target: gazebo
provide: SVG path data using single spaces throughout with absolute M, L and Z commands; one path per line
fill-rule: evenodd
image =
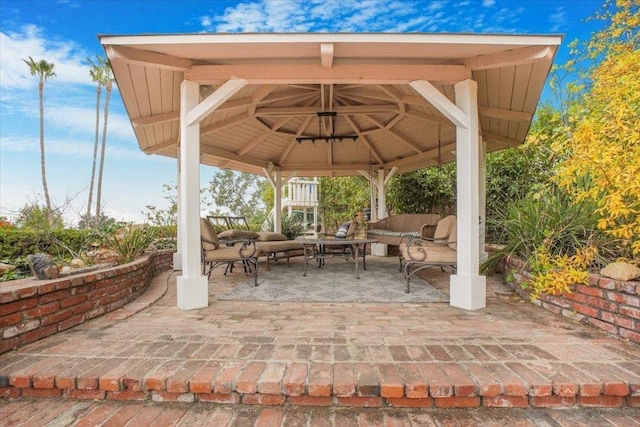
M 178 248 L 173 265 L 183 270 L 177 281 L 178 306 L 185 310 L 208 306 L 208 283 L 200 268 L 199 189 L 201 164 L 265 175 L 275 188 L 276 214 L 274 222 L 278 227 L 282 186 L 294 176 L 335 176 L 364 175 L 378 188 L 374 218 L 385 218 L 385 187 L 392 175 L 457 161 L 458 269 L 450 280 L 450 304 L 469 310 L 485 307 L 486 279 L 479 274 L 479 262 L 484 251 L 483 232 L 485 213 L 485 153 L 523 143 L 562 36 L 554 35 L 406 34 L 292 33 L 286 34 L 201 34 L 100 36 L 141 150 L 148 154 L 158 154 L 177 158 L 179 198 Z

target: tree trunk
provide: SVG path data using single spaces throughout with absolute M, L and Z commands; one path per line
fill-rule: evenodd
M 99 83 L 97 88 L 96 111 L 95 136 L 94 142 L 93 159 L 89 192 L 85 224 L 86 227 L 89 227 L 90 223 L 91 211 L 91 207 L 93 200 L 93 192 L 95 176 L 97 153 L 98 146 L 99 142 L 99 114 L 100 106 L 101 86 Z
M 49 220 L 49 224 L 51 225 L 52 215 L 52 209 L 51 204 L 46 177 L 46 164 L 45 155 L 44 132 L 44 102 L 43 98 L 44 82 L 40 80 L 39 85 L 39 101 L 40 123 L 40 135 L 41 173 L 44 192 L 45 199 L 47 208 L 47 216 Z
M 101 195 L 103 175 L 105 157 L 107 137 L 107 133 L 108 117 L 110 96 L 112 88 L 112 83 L 108 82 L 106 86 L 106 93 L 104 111 L 104 118 L 102 138 L 101 151 L 101 155 L 98 179 L 97 191 L 96 206 L 96 224 L 99 224 L 101 211 Z

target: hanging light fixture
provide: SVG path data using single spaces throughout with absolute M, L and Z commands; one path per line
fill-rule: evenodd
M 315 145 L 316 140 L 322 140 L 328 143 L 337 141 L 341 143 L 345 139 L 350 139 L 356 142 L 358 135 L 354 134 L 340 134 L 336 135 L 335 131 L 337 112 L 333 111 L 321 111 L 317 112 L 318 120 L 318 135 L 313 135 L 296 137 L 296 141 L 300 144 L 305 141 L 310 141 Z M 322 132 L 322 122 L 325 117 L 329 118 L 330 128 L 330 133 L 326 134 Z

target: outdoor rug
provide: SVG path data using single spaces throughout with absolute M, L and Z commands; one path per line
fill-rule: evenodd
M 328 260 L 322 268 L 318 269 L 316 263 L 309 263 L 307 277 L 303 277 L 304 265 L 296 264 L 291 266 L 281 265 L 272 266 L 271 271 L 260 271 L 258 278 L 259 287 L 254 287 L 252 277 L 244 280 L 230 293 L 218 296 L 218 300 L 292 302 L 346 302 L 373 303 L 406 303 L 449 302 L 448 296 L 421 279 L 411 276 L 411 293 L 405 293 L 406 283 L 396 264 L 368 262 L 366 272 L 359 263 L 360 279 L 355 278 L 353 264 L 340 259 Z

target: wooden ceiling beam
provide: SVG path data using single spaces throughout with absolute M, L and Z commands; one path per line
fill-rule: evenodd
M 155 154 L 173 145 L 177 145 L 178 142 L 177 139 L 170 139 L 172 140 L 167 140 L 162 142 L 162 143 L 154 145 L 154 146 L 143 149 L 143 152 L 148 155 Z
M 529 46 L 502 52 L 488 54 L 479 56 L 465 60 L 465 64 L 474 71 L 481 70 L 533 63 L 543 61 L 552 61 L 555 50 L 548 46 Z
M 417 153 L 422 153 L 422 149 L 413 143 L 407 140 L 402 136 L 395 132 L 387 128 L 385 124 L 380 122 L 371 116 L 366 117 L 382 130 L 388 133 L 407 146 Z
M 309 106 L 305 107 L 265 107 L 256 109 L 255 116 L 257 117 L 280 116 L 284 116 L 288 115 L 293 116 L 316 116 L 320 109 L 316 106 Z M 380 113 L 398 113 L 398 106 L 395 104 L 383 104 L 381 105 L 363 105 L 351 106 L 353 105 L 336 106 L 332 110 L 340 114 L 361 115 Z M 323 107 L 321 106 L 322 111 L 326 111 L 327 105 Z
M 180 116 L 180 111 L 173 111 L 165 113 L 157 114 L 146 116 L 130 120 L 134 128 L 150 125 L 163 123 L 173 121 L 179 120 Z
M 217 122 L 211 125 L 201 129 L 201 135 L 205 135 L 225 128 L 243 122 L 253 117 L 246 114 L 235 116 L 226 120 L 219 122 Z
M 529 122 L 532 120 L 532 114 L 530 113 L 516 111 L 496 108 L 487 107 L 479 106 L 478 109 L 479 115 L 489 117 L 514 121 L 518 121 Z
M 413 110 L 407 110 L 405 115 L 409 116 L 414 117 L 418 119 L 432 123 L 449 126 L 455 126 L 451 121 L 444 117 L 432 115 L 417 111 Z
M 258 66 L 254 64 L 248 65 L 195 65 L 185 72 L 185 79 L 202 84 L 220 84 L 226 82 L 232 77 L 247 80 L 249 84 L 303 84 L 307 83 L 366 84 L 407 84 L 415 80 L 426 80 L 451 84 L 471 78 L 471 71 L 466 65 L 426 65 L 404 64 L 384 64 L 368 67 L 361 64 L 347 64 L 335 65 L 331 68 L 324 68 L 320 65 L 300 64 L 293 66 L 289 64 L 262 64 Z
M 122 46 L 117 46 L 109 45 L 105 47 L 108 58 L 112 61 L 164 69 L 175 71 L 185 71 L 189 69 L 193 66 L 194 62 L 190 60 L 138 49 Z
M 229 161 L 235 161 L 241 163 L 247 164 L 262 168 L 266 167 L 267 163 L 261 160 L 253 158 L 249 156 L 240 156 L 236 154 L 226 150 L 211 146 L 203 144 L 201 144 L 200 149 L 201 155 L 208 155 L 223 159 Z
M 362 134 L 360 130 L 350 117 L 346 116 L 345 119 L 348 124 L 369 150 L 370 150 L 371 154 L 376 160 L 379 164 L 383 164 L 384 162 L 382 158 L 378 152 L 369 141 L 366 136 Z
M 518 141 L 495 134 L 487 132 L 482 132 L 482 138 L 488 141 L 496 142 L 501 145 L 501 148 L 514 147 L 520 145 Z

